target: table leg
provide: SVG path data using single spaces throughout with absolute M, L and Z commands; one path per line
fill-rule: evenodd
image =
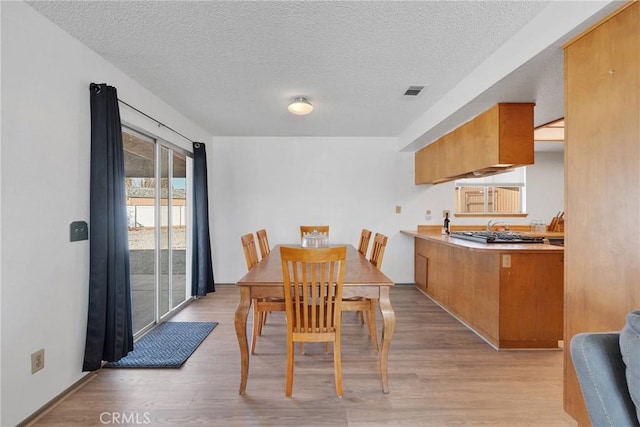
M 241 379 L 239 392 L 240 396 L 245 394 L 249 368 L 249 357 L 247 336 L 246 329 L 248 313 L 251 306 L 250 289 L 246 287 L 241 287 L 240 294 L 240 301 L 236 310 L 234 322 L 240 350 L 241 366 Z
M 390 287 L 386 286 L 382 286 L 380 289 L 380 297 L 379 301 L 380 309 L 382 314 L 383 322 L 381 345 L 380 358 L 380 368 L 383 392 L 384 393 L 389 393 L 388 380 L 388 356 L 392 337 L 394 332 L 396 321 L 395 312 L 390 301 Z

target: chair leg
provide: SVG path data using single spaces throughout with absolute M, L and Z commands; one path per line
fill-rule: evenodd
M 264 323 L 264 319 L 266 315 L 266 312 L 260 311 L 258 312 L 257 323 L 257 335 L 260 336 L 261 336 L 262 332 L 262 327 Z
M 260 315 L 257 309 L 257 300 L 252 300 L 253 308 L 253 319 L 251 343 L 250 354 L 254 354 L 257 336 L 259 335 Z
M 287 342 L 287 365 L 286 382 L 285 393 L 286 397 L 291 397 L 292 393 L 293 378 L 294 362 L 294 356 L 295 352 L 294 348 L 294 344 L 292 340 L 288 339 Z
M 335 382 L 336 392 L 339 397 L 343 397 L 342 373 L 341 372 L 341 349 L 340 340 L 339 338 L 334 341 L 334 362 Z
M 268 316 L 269 312 L 264 312 L 263 315 L 262 325 L 265 325 L 267 321 L 267 314 Z
M 376 299 L 369 299 L 369 303 L 370 305 L 368 313 L 368 318 L 367 322 L 368 322 L 369 331 L 374 348 L 377 353 L 379 350 L 379 346 L 377 337 L 376 316 L 375 312 L 376 308 Z
M 362 325 L 364 325 L 365 320 L 364 319 L 364 313 L 363 311 L 359 311 L 358 314 L 359 317 Z

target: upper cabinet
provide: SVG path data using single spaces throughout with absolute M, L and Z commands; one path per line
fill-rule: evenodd
M 415 156 L 415 184 L 436 184 L 461 178 L 493 175 L 516 167 L 534 164 L 534 146 L 533 103 L 500 103 L 418 151 Z

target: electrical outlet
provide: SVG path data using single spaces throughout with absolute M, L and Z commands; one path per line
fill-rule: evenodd
M 450 214 L 450 211 L 448 210 L 443 210 L 442 215 L 443 218 L 448 217 L 446 216 Z
M 511 268 L 511 255 L 507 254 L 503 254 L 502 257 L 502 267 L 505 268 Z
M 31 370 L 32 374 L 34 374 L 44 368 L 45 358 L 45 356 L 44 349 L 41 349 L 31 354 Z
M 401 212 L 401 206 L 395 206 L 395 212 L 396 214 L 400 214 Z

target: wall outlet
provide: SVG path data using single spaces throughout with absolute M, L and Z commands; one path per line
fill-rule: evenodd
M 31 370 L 32 374 L 34 374 L 44 368 L 45 358 L 45 356 L 44 349 L 41 349 L 31 354 Z
M 450 211 L 448 210 L 443 210 L 442 215 L 443 218 L 447 217 L 446 216 L 450 214 Z
M 503 254 L 502 257 L 502 267 L 505 268 L 511 268 L 511 255 L 507 254 Z
M 401 210 L 401 206 L 395 206 L 395 212 L 396 214 L 400 214 L 402 209 Z

